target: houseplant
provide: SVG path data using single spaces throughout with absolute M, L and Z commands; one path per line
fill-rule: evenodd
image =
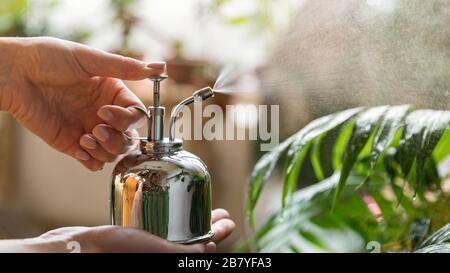
M 415 110 L 409 105 L 362 107 L 347 110 L 316 119 L 261 158 L 257 163 L 251 175 L 247 207 L 250 225 L 253 226 L 254 210 L 265 184 L 279 161 L 284 160 L 281 208 L 277 209 L 269 219 L 242 247 L 240 251 L 287 252 L 330 251 L 334 252 L 385 251 L 449 252 L 450 228 L 449 221 L 450 215 L 448 207 L 449 193 L 445 186 L 445 178 L 449 173 L 442 163 L 450 153 L 450 111 Z M 298 180 L 307 165 L 311 165 L 316 177 L 313 181 L 306 181 L 309 186 L 304 187 L 305 181 Z M 437 232 L 428 237 L 433 231 Z

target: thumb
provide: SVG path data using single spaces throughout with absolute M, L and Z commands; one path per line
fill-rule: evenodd
M 111 77 L 126 80 L 141 80 L 151 76 L 161 75 L 160 74 L 165 74 L 166 66 L 165 62 L 146 63 L 135 59 L 115 54 L 108 53 L 104 51 L 86 46 L 78 44 L 73 50 L 76 60 L 80 65 L 82 69 L 92 77 L 97 76 Z

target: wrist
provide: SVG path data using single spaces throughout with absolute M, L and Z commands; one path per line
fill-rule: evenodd
M 19 91 L 19 87 L 23 73 L 23 66 L 20 66 L 23 62 L 26 45 L 25 44 L 26 39 L 20 38 L 0 38 L 0 111 L 11 111 L 14 104 L 15 93 Z

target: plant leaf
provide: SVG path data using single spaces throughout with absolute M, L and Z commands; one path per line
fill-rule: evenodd
M 421 110 L 409 113 L 410 106 L 381 106 L 364 110 L 360 108 L 342 122 L 338 122 L 333 118 L 342 112 L 317 119 L 288 139 L 275 149 L 261 158 L 253 172 L 247 207 L 247 212 L 253 220 L 253 210 L 264 185 L 281 157 L 287 150 L 287 158 L 285 163 L 282 208 L 259 230 L 250 242 L 260 251 L 329 251 L 341 250 L 344 244 L 350 246 L 349 238 L 336 245 L 326 240 L 337 231 L 346 236 L 346 231 L 357 232 L 353 246 L 359 251 L 364 251 L 364 241 L 376 240 L 383 244 L 397 242 L 387 248 L 395 249 L 408 247 L 404 240 L 409 240 L 409 225 L 411 220 L 426 215 L 426 199 L 411 199 L 411 189 L 418 190 L 421 185 L 426 185 L 433 195 L 440 196 L 445 192 L 437 192 L 441 179 L 437 171 L 437 164 L 450 154 L 450 111 Z M 330 175 L 325 169 L 332 159 L 334 175 L 305 189 L 297 190 L 298 174 L 305 169 L 302 164 L 310 151 L 312 166 L 317 177 Z M 434 242 L 421 248 L 416 252 L 431 252 L 448 251 L 450 245 L 441 239 L 437 240 L 425 239 Z M 333 146 L 331 159 L 323 163 L 319 155 L 320 150 L 324 159 L 324 147 Z M 422 183 L 402 188 L 401 182 L 406 178 Z M 342 192 L 342 201 L 333 214 L 326 213 L 330 207 L 334 207 Z M 363 201 L 354 191 L 362 192 L 355 185 L 362 185 L 360 189 L 370 197 Z M 405 190 L 407 198 L 399 204 Z M 334 191 L 334 198 L 328 198 Z M 373 204 L 377 204 L 377 210 Z M 367 180 L 365 184 L 360 183 Z M 445 235 L 447 231 L 440 234 Z
M 374 167 L 379 157 L 387 148 L 391 143 L 394 137 L 396 132 L 400 127 L 403 119 L 407 113 L 410 108 L 410 105 L 400 105 L 398 106 L 393 106 L 388 109 L 384 115 L 380 125 L 376 132 L 372 143 L 371 152 L 372 161 L 371 164 L 371 168 L 375 168 Z
M 306 126 L 295 135 L 295 138 L 288 151 L 288 157 L 286 163 L 285 176 L 288 179 L 285 179 L 282 201 L 283 205 L 285 204 L 285 198 L 296 188 L 292 181 L 296 181 L 300 169 L 305 155 L 306 156 L 305 147 L 308 147 L 309 142 L 335 128 L 347 121 L 363 109 L 361 108 L 353 108 L 317 119 Z
M 260 159 L 256 164 L 253 170 L 251 175 L 249 188 L 248 192 L 247 209 L 247 214 L 249 218 L 250 224 L 252 226 L 254 225 L 253 212 L 262 190 L 267 180 L 270 176 L 274 169 L 280 157 L 289 146 L 294 140 L 295 135 L 293 135 L 280 144 L 275 148 L 271 151 L 263 155 Z
M 414 251 L 416 253 L 450 253 L 450 243 L 442 243 L 444 244 L 439 244 L 427 246 Z
M 363 177 L 349 177 L 348 185 L 343 192 L 343 202 L 333 214 L 328 213 L 332 202 L 329 197 L 337 185 L 339 178 L 339 172 L 320 182 L 299 190 L 293 195 L 292 202 L 282 210 L 278 210 L 255 235 L 253 241 L 258 251 L 265 252 L 294 252 L 290 245 L 303 252 L 316 251 L 334 252 L 357 251 L 364 251 L 365 242 L 378 239 L 382 244 L 387 236 L 389 240 L 397 237 L 402 230 L 408 230 L 401 217 L 393 217 L 399 213 L 395 207 L 396 201 L 390 201 L 390 208 L 387 200 L 381 195 L 384 183 L 382 180 L 370 184 L 369 194 L 373 195 L 379 191 L 376 200 L 382 209 L 386 221 L 393 219 L 397 225 L 393 234 L 385 234 L 385 223 L 376 223 L 374 217 L 369 214 L 368 204 L 364 202 L 359 196 L 354 194 L 353 187 L 360 184 Z M 333 236 L 333 240 L 329 240 L 329 236 Z M 369 186 L 363 189 L 368 190 Z M 306 233 L 298 231 L 308 231 Z M 311 248 L 310 244 L 315 245 Z
M 444 133 L 450 122 L 450 112 L 446 111 L 422 110 L 418 110 L 411 113 L 406 117 L 405 126 L 401 141 L 399 147 L 398 159 L 404 176 L 408 181 L 411 175 L 411 169 L 414 162 L 416 163 L 415 174 L 413 177 L 415 184 L 415 190 L 420 192 L 426 160 L 431 156 L 434 149 Z
M 441 228 L 435 232 L 422 242 L 420 244 L 418 248 L 421 248 L 437 244 L 441 244 L 445 242 L 450 242 L 450 223 Z
M 325 135 L 325 133 L 318 138 L 314 141 L 311 153 L 311 161 L 314 172 L 318 181 L 321 181 L 325 179 L 324 173 L 322 168 L 320 156 L 321 152 L 321 143 Z
M 308 152 L 310 145 L 311 147 L 310 142 L 307 142 L 302 148 L 300 155 L 298 155 L 294 164 L 291 168 L 290 171 L 286 171 L 286 170 L 292 161 L 292 159 L 288 157 L 287 163 L 285 169 L 284 174 L 285 172 L 282 194 L 282 207 L 284 208 L 286 204 L 286 200 L 289 195 L 296 190 L 297 182 L 301 167 L 304 160 Z
M 287 148 L 289 147 L 286 172 L 286 176 L 291 177 L 293 176 L 288 174 L 293 171 L 293 166 L 297 163 L 297 167 L 301 169 L 301 163 L 299 164 L 299 158 L 305 145 L 311 140 L 323 133 L 324 133 L 338 126 L 352 117 L 359 112 L 363 108 L 354 108 L 316 119 L 310 123 L 298 132 L 280 144 L 273 150 L 263 155 L 260 160 L 256 163 L 251 175 L 248 194 L 247 209 L 247 214 L 249 217 L 250 224 L 253 225 L 253 210 L 260 195 L 265 183 L 273 171 L 280 157 Z M 284 188 L 288 189 L 287 184 Z
M 434 149 L 439 142 L 450 122 L 450 113 L 442 111 L 431 111 L 429 122 L 432 124 L 424 130 L 422 143 L 420 151 L 417 155 L 416 176 L 420 186 L 422 183 L 424 170 L 428 159 L 431 157 Z
M 293 155 L 292 159 L 288 167 L 288 172 L 293 166 L 298 156 L 300 155 L 301 151 L 306 143 L 338 126 L 342 124 L 351 118 L 362 110 L 364 108 L 355 108 L 343 111 L 314 120 L 297 133 L 294 140 L 291 145 L 288 151 L 288 155 Z
M 335 172 L 340 171 L 340 170 L 342 166 L 342 161 L 346 146 L 352 134 L 353 129 L 355 124 L 354 121 L 347 122 L 349 123 L 344 124 L 335 142 L 333 150 L 333 168 Z
M 327 246 L 322 242 L 320 238 L 317 237 L 314 233 L 307 230 L 304 230 L 300 229 L 299 232 L 301 237 L 302 237 L 310 242 L 315 245 L 325 250 L 327 249 Z
M 380 106 L 378 107 L 371 108 L 359 114 L 355 121 L 355 125 L 353 129 L 352 134 L 348 143 L 347 144 L 344 154 L 343 162 L 340 179 L 333 198 L 332 209 L 333 210 L 336 204 L 341 192 L 352 169 L 357 159 L 359 154 L 366 144 L 372 134 L 374 129 L 378 124 L 381 118 L 388 108 L 388 106 Z
M 442 136 L 433 153 L 433 157 L 436 163 L 438 163 L 447 157 L 450 153 L 450 129 L 447 129 Z

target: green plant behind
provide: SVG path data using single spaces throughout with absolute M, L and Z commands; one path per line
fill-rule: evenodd
M 403 218 L 402 226 L 409 227 L 414 219 L 427 215 L 426 210 L 428 201 L 425 197 L 425 193 L 434 193 L 438 198 L 442 198 L 440 184 L 442 179 L 437 170 L 438 164 L 450 154 L 450 111 L 416 110 L 407 105 L 381 106 L 370 108 L 355 108 L 323 117 L 313 121 L 270 152 L 264 155 L 257 163 L 251 175 L 247 206 L 247 212 L 251 226 L 254 226 L 254 210 L 264 186 L 278 162 L 283 158 L 285 163 L 281 207 L 256 235 L 253 241 L 261 249 L 262 238 L 283 226 L 295 232 L 299 237 L 326 251 L 326 244 L 320 241 L 320 236 L 313 232 L 311 227 L 305 231 L 308 222 L 318 217 L 332 226 L 354 231 L 366 241 L 381 240 L 385 244 L 405 238 L 410 230 L 392 228 Z M 303 192 L 299 187 L 299 176 L 305 161 L 309 159 L 318 181 L 324 181 L 311 186 L 310 193 L 318 185 L 328 185 L 306 201 L 301 201 Z M 321 158 L 321 141 L 332 132 L 336 133 L 332 145 L 332 154 L 325 158 Z M 334 169 L 334 175 L 325 178 L 323 163 L 331 158 Z M 376 206 L 380 211 L 380 215 L 366 208 Z M 290 250 L 296 252 L 300 246 L 290 243 Z M 403 246 L 402 249 L 413 250 L 413 246 Z M 361 212 L 356 216 L 352 214 L 357 211 Z M 305 214 L 305 206 L 310 212 Z M 391 196 L 386 195 L 386 191 L 390 192 Z M 370 224 L 364 227 L 362 223 Z M 317 204 L 316 199 L 322 200 Z M 280 234 L 287 234 L 286 230 Z M 397 223 L 391 223 L 394 219 Z

